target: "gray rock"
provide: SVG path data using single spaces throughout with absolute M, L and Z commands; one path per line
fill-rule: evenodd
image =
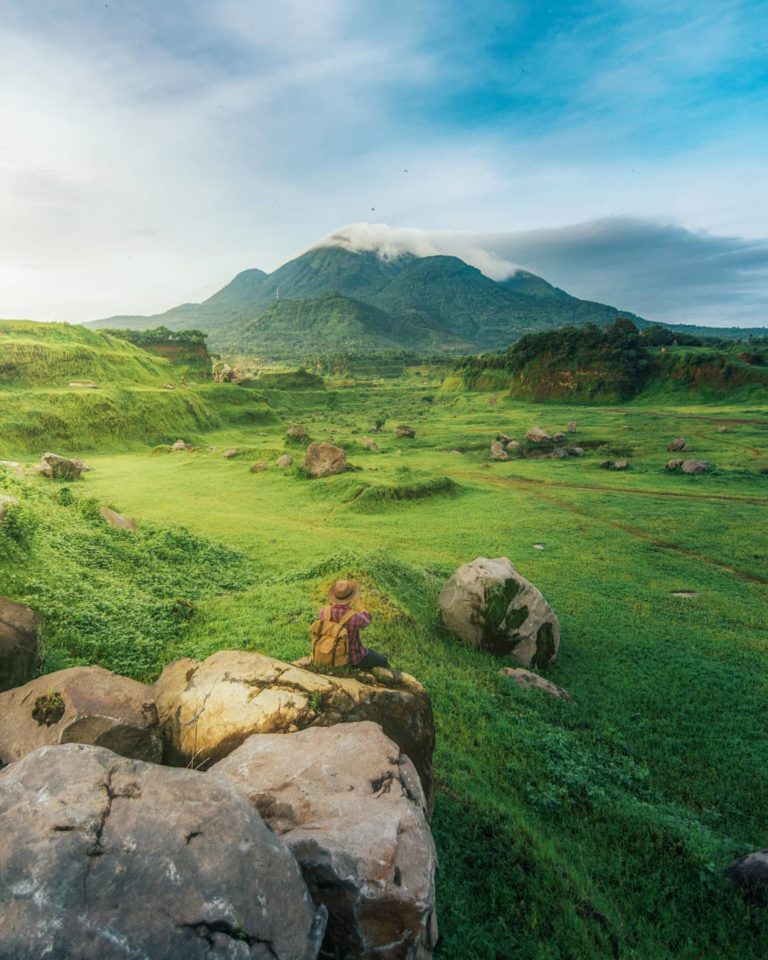
M 743 891 L 749 898 L 761 903 L 768 903 L 768 848 L 737 858 L 726 867 L 725 873 L 729 880 Z
M 715 467 L 711 462 L 695 459 L 691 459 L 684 461 L 681 468 L 683 473 L 688 474 L 700 474 L 709 472 Z
M 376 957 L 429 960 L 437 937 L 435 909 L 436 854 L 426 815 L 426 802 L 419 778 L 411 761 L 375 722 L 360 722 L 279 735 L 253 736 L 208 773 L 231 780 L 245 791 L 270 826 L 295 854 L 315 901 L 328 907 L 329 953 L 353 960 Z
M 116 528 L 130 530 L 136 530 L 136 521 L 129 517 L 116 512 L 108 507 L 104 506 L 100 508 L 100 513 L 102 517 L 107 523 Z
M 347 468 L 346 451 L 330 443 L 312 443 L 307 449 L 302 465 L 312 478 L 320 478 L 343 473 Z
M 530 428 L 526 434 L 526 439 L 534 443 L 540 443 L 550 441 L 551 437 L 547 432 L 540 428 Z
M 499 671 L 500 675 L 509 677 L 519 686 L 525 689 L 535 689 L 559 699 L 569 700 L 573 699 L 568 691 L 539 675 L 523 668 L 504 667 Z
M 298 442 L 305 442 L 309 437 L 309 436 L 306 430 L 303 426 L 293 424 L 287 431 L 287 437 Z
M 152 689 L 136 681 L 112 673 L 98 666 L 70 668 L 39 677 L 22 686 L 0 693 L 0 762 L 10 763 L 42 746 L 64 743 L 83 743 L 104 746 L 119 754 L 159 763 L 162 753 L 162 743 Z
M 674 439 L 668 444 L 667 449 L 668 452 L 679 452 L 685 449 L 686 445 L 686 441 L 684 437 L 679 437 Z
M 48 452 L 42 455 L 40 464 L 36 468 L 38 473 L 51 479 L 75 480 L 79 479 L 82 473 L 90 471 L 89 467 L 80 459 L 71 459 L 52 453 Z
M 416 434 L 415 429 L 405 424 L 401 424 L 396 427 L 395 433 L 397 437 L 406 438 L 414 438 Z
M 293 463 L 293 458 L 289 454 L 285 454 L 280 456 L 276 462 L 276 465 L 280 468 L 285 468 L 290 467 Z
M 665 469 L 669 471 L 676 471 L 680 469 L 684 463 L 683 459 L 678 458 L 674 458 L 667 461 L 665 465 Z
M 40 620 L 37 614 L 29 607 L 0 597 L 0 691 L 4 691 L 24 683 L 32 673 L 36 662 L 40 654 L 38 632 Z M 8 726 L 9 719 L 1 714 L 3 720 L 1 729 Z
M 22 960 L 50 957 L 59 960 L 208 960 L 275 960 L 316 960 L 325 926 L 325 910 L 314 905 L 293 856 L 262 820 L 247 798 L 230 783 L 191 771 L 174 769 L 123 758 L 104 748 L 73 744 L 39 749 L 0 772 L 0 956 Z
M 257 473 L 266 471 L 268 468 L 268 464 L 263 461 L 252 463 L 249 469 L 250 473 Z
M 495 461 L 505 461 L 509 459 L 509 456 L 504 447 L 500 441 L 495 441 L 491 444 L 490 451 L 490 458 Z
M 510 656 L 524 666 L 544 667 L 556 657 L 560 638 L 560 625 L 556 615 L 539 590 L 517 572 L 507 557 L 492 559 L 480 557 L 458 569 L 442 589 L 439 600 L 443 621 L 446 627 L 471 646 Z

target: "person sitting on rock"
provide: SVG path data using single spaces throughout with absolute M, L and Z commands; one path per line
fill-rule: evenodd
M 352 616 L 345 622 L 349 644 L 349 661 L 351 666 L 364 670 L 370 670 L 377 667 L 391 669 L 388 659 L 382 654 L 361 644 L 359 633 L 371 624 L 372 620 L 371 614 L 364 608 L 360 594 L 359 586 L 355 580 L 341 579 L 334 582 L 329 589 L 328 594 L 330 605 L 322 608 L 319 614 L 319 619 L 324 620 L 329 612 L 333 622 L 340 622 L 354 609 Z

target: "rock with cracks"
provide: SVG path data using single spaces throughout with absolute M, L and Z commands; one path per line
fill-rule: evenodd
M 380 723 L 385 733 L 409 756 L 418 770 L 431 811 L 433 799 L 432 758 L 435 735 L 431 701 L 424 687 L 405 673 L 395 682 L 386 683 L 361 672 L 360 678 L 327 676 L 258 653 L 246 651 L 219 651 L 203 661 L 181 659 L 167 666 L 155 685 L 155 697 L 164 739 L 164 760 L 170 764 L 205 768 L 231 753 L 252 734 L 283 733 L 312 726 L 326 727 L 345 722 L 368 720 Z
M 162 742 L 151 688 L 131 679 L 114 674 L 98 666 L 70 668 L 39 677 L 24 685 L 0 694 L 0 762 L 9 763 L 43 746 L 65 743 L 85 743 L 106 747 L 118 754 L 159 763 L 162 753 Z
M 31 675 L 40 652 L 38 635 L 39 617 L 31 608 L 0 597 L 0 691 L 8 690 L 25 682 Z M 0 728 L 0 738 L 4 729 L 8 730 L 9 722 L 1 712 L 2 724 Z
M 294 858 L 242 793 L 231 783 L 191 771 L 174 769 L 123 758 L 103 748 L 72 744 L 40 749 L 0 772 L 0 956 L 21 960 L 126 960 L 202 960 L 213 957 L 230 960 L 316 960 L 325 925 L 325 910 L 314 905 Z
M 343 473 L 347 468 L 346 451 L 330 443 L 312 443 L 307 449 L 303 462 L 303 467 L 312 478 L 320 478 Z
M 448 628 L 467 644 L 501 655 L 508 655 L 524 666 L 545 667 L 556 657 L 560 636 L 560 625 L 556 615 L 539 590 L 518 572 L 507 557 L 492 559 L 481 557 L 460 567 L 443 587 L 439 600 L 443 621 Z
M 435 906 L 436 853 L 426 817 L 426 802 L 420 781 L 412 762 L 376 723 L 360 722 L 325 728 L 310 728 L 294 734 L 254 736 L 209 771 L 239 784 L 296 857 L 314 899 L 327 907 L 329 916 L 326 949 L 330 955 L 352 960 L 378 956 L 387 960 L 429 960 L 437 937 Z

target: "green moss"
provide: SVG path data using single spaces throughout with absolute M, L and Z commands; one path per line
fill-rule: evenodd
M 36 698 L 32 712 L 32 717 L 37 721 L 38 725 L 43 725 L 50 726 L 59 722 L 65 711 L 65 706 L 63 698 L 59 692 L 52 692 Z

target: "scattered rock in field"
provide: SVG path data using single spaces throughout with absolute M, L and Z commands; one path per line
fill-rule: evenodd
M 252 464 L 248 470 L 252 473 L 258 473 L 266 471 L 268 469 L 268 465 L 265 461 L 260 461 Z
M 129 517 L 116 512 L 108 507 L 104 506 L 100 508 L 100 513 L 103 519 L 112 526 L 118 528 L 128 530 L 135 530 L 137 525 L 135 520 Z
M 541 428 L 536 427 L 528 430 L 526 434 L 526 439 L 534 443 L 539 443 L 551 441 L 551 438 L 549 434 Z
M 29 607 L 0 597 L 0 692 L 25 683 L 32 673 L 36 662 L 40 654 L 38 632 L 40 620 L 37 614 Z M 3 715 L 3 726 L 7 726 L 7 719 Z
M 24 479 L 25 475 L 24 467 L 21 463 L 14 461 L 0 460 L 0 468 L 4 468 L 13 473 L 21 479 Z
M 669 471 L 676 471 L 680 469 L 684 463 L 683 459 L 678 458 L 674 458 L 667 461 L 665 465 L 665 469 Z
M 238 456 L 241 451 L 237 448 L 229 448 L 222 453 L 222 458 L 227 459 L 232 459 Z
M 498 433 L 496 436 L 496 441 L 505 446 L 511 442 L 513 438 L 510 437 L 503 433 Z
M 276 465 L 281 468 L 290 467 L 293 463 L 293 459 L 291 455 L 287 454 L 281 455 L 276 462 Z
M 700 474 L 709 472 L 715 467 L 712 463 L 704 460 L 690 459 L 683 463 L 681 468 L 683 473 L 688 474 Z
M 0 716 L 4 717 L 0 731 L 0 760 L 9 763 L 40 747 L 67 742 L 87 743 L 106 747 L 120 754 L 154 762 L 160 762 L 162 748 L 158 720 L 151 688 L 131 679 L 114 674 L 99 666 L 69 668 L 39 677 L 22 686 L 0 693 Z
M 630 465 L 628 460 L 624 459 L 614 461 L 612 460 L 605 460 L 600 463 L 601 468 L 616 471 L 625 471 L 629 469 Z
M 308 472 L 312 478 L 320 478 L 343 473 L 347 468 L 346 452 L 341 448 L 329 443 L 312 443 L 307 449 L 303 462 L 303 466 Z
M 537 689 L 551 696 L 565 700 L 573 700 L 572 696 L 563 688 L 553 683 L 545 678 L 523 668 L 516 668 L 504 667 L 499 672 L 500 675 L 507 676 L 511 678 L 517 685 L 526 689 Z
M 554 447 L 549 456 L 550 458 L 555 459 L 566 459 L 569 455 L 568 451 L 563 447 Z
M 734 885 L 739 888 L 751 899 L 761 904 L 768 903 L 768 849 L 763 849 L 738 858 L 731 862 L 725 869 L 725 874 Z
M 92 470 L 80 459 L 69 459 L 53 453 L 48 452 L 42 455 L 40 464 L 35 467 L 36 472 L 50 479 L 60 479 L 73 481 L 79 479 L 82 473 Z
M 174 451 L 187 451 L 192 449 L 192 445 L 187 443 L 182 439 L 178 439 L 172 444 L 171 449 Z
M 0 523 L 2 523 L 9 508 L 18 503 L 18 498 L 8 495 L 0 494 Z
M 418 775 L 411 761 L 375 722 L 357 722 L 281 735 L 254 735 L 207 774 L 231 780 L 250 798 L 266 821 L 294 854 L 315 901 L 328 908 L 328 952 L 353 960 L 379 956 L 428 959 L 437 939 L 435 904 L 436 853 L 426 816 L 426 801 Z
M 546 549 L 546 544 L 542 543 L 535 543 L 534 545 L 533 543 L 533 548 L 538 550 L 542 550 Z
M 168 382 L 163 385 L 163 389 L 168 390 L 175 390 L 176 388 L 175 384 L 170 382 Z
M 512 439 L 507 442 L 506 446 L 508 451 L 519 450 L 521 446 L 520 442 L 514 439 Z
M 400 438 L 414 438 L 416 434 L 415 429 L 405 424 L 401 424 L 396 427 L 395 431 L 395 435 Z
M 98 388 L 98 383 L 91 381 L 73 381 L 68 383 L 68 388 L 79 389 L 94 389 Z
M 679 452 L 684 450 L 686 446 L 686 441 L 684 437 L 677 437 L 670 442 L 667 447 L 667 452 Z
M 454 449 L 450 451 L 451 456 L 452 455 L 461 455 L 461 451 L 457 450 L 458 449 Z
M 579 457 L 583 456 L 585 454 L 585 450 L 579 446 L 568 446 L 567 450 L 570 456 Z
M 562 444 L 566 439 L 566 434 L 562 432 L 558 432 L 553 435 L 552 439 L 554 443 Z
M 728 428 L 725 426 L 720 426 L 722 427 L 718 427 L 717 431 L 719 434 L 723 434 L 729 432 Z
M 431 704 L 427 691 L 413 678 L 403 673 L 396 687 L 380 685 L 365 673 L 360 678 L 327 676 L 257 653 L 245 651 L 220 651 L 203 661 L 182 659 L 167 666 L 155 685 L 155 695 L 165 746 L 164 760 L 174 765 L 191 765 L 204 768 L 228 755 L 253 733 L 285 733 L 292 724 L 301 729 L 359 720 L 371 720 L 380 724 L 386 734 L 410 757 L 419 772 L 431 808 L 433 798 L 432 759 L 435 732 Z
M 310 438 L 306 430 L 303 426 L 294 424 L 289 427 L 286 434 L 288 438 L 297 442 L 304 442 Z
M 377 444 L 370 436 L 364 435 L 361 440 L 362 446 L 366 449 L 372 452 L 377 452 L 379 449 Z
M 568 423 L 567 428 L 567 432 L 572 433 L 578 432 L 577 431 L 577 423 L 576 421 L 572 421 Z
M 471 646 L 510 656 L 525 666 L 544 667 L 556 657 L 560 635 L 560 626 L 556 615 L 539 590 L 518 572 L 507 557 L 492 559 L 480 557 L 458 569 L 442 589 L 439 600 L 443 621 L 449 630 Z
M 671 594 L 672 596 L 680 598 L 693 598 L 697 596 L 697 592 L 688 590 L 682 590 L 680 591 L 672 591 Z
M 325 909 L 314 905 L 294 858 L 283 843 L 266 825 L 242 791 L 226 780 L 120 757 L 106 749 L 78 744 L 37 750 L 0 773 L 0 816 L 4 826 L 0 842 L 0 955 L 25 960 L 41 957 L 155 958 L 189 960 L 281 957 L 316 959 L 325 927 Z
M 491 444 L 490 451 L 490 456 L 493 461 L 505 461 L 509 459 L 509 456 L 501 442 L 495 441 Z

